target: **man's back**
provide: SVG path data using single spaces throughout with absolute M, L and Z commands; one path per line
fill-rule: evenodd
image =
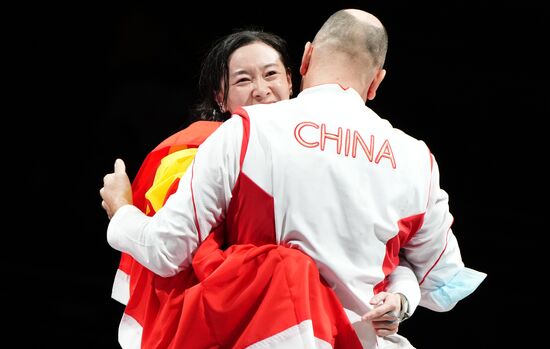
M 241 174 L 249 179 L 248 185 L 260 187 L 273 200 L 273 221 L 277 242 L 299 247 L 316 261 L 324 277 L 335 289 L 345 307 L 361 314 L 370 309 L 368 302 L 373 295 L 373 288 L 383 289 L 385 277 L 397 266 L 399 249 L 413 236 L 421 225 L 428 202 L 431 173 L 431 159 L 429 151 L 424 144 L 396 129 L 365 106 L 360 96 L 352 89 L 344 90 L 338 85 L 322 85 L 305 91 L 292 101 L 284 101 L 275 105 L 246 107 L 250 117 L 250 132 Z M 253 218 L 257 212 L 268 210 L 272 202 L 261 204 L 249 196 L 238 199 Z M 250 192 L 241 188 L 238 192 Z M 445 249 L 443 244 L 435 248 Z M 429 267 L 436 261 L 430 260 Z

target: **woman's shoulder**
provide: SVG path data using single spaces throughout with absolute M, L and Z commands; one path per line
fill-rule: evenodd
M 168 147 L 176 147 L 185 146 L 185 148 L 197 147 L 213 132 L 222 124 L 222 122 L 216 121 L 205 121 L 201 120 L 192 123 L 187 127 L 173 134 L 160 143 L 156 148 L 157 149 Z

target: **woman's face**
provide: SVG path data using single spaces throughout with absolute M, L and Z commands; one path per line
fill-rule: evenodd
M 268 45 L 261 42 L 254 42 L 254 43 L 241 47 L 233 52 L 229 59 L 229 85 L 227 103 L 223 106 L 223 110 L 233 112 L 237 107 L 257 104 L 272 103 L 281 100 L 290 98 L 292 85 L 291 76 L 287 72 L 281 60 L 277 51 Z M 223 95 L 221 92 L 218 101 L 223 104 Z

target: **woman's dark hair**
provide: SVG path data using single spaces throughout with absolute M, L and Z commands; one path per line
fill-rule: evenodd
M 198 85 L 199 102 L 193 109 L 193 117 L 200 120 L 221 121 L 227 120 L 232 114 L 228 111 L 222 112 L 216 100 L 216 96 L 223 90 L 224 92 L 223 103 L 227 103 L 227 93 L 229 86 L 229 70 L 228 65 L 231 54 L 238 49 L 255 42 L 262 42 L 270 46 L 278 52 L 281 60 L 288 74 L 292 72 L 288 50 L 287 42 L 282 38 L 277 35 L 257 29 L 247 29 L 235 32 L 219 39 L 215 42 L 202 62 Z M 220 85 L 220 81 L 224 84 L 223 89 Z

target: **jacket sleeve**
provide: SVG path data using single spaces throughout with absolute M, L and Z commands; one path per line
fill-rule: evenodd
M 406 297 L 409 304 L 409 308 L 407 314 L 410 318 L 419 304 L 421 296 L 420 288 L 416 276 L 413 271 L 412 268 L 408 262 L 402 258 L 399 265 L 388 275 L 388 284 L 386 287 L 386 292 L 401 293 Z
M 449 311 L 460 301 L 472 293 L 481 283 L 485 279 L 486 274 L 467 267 L 463 263 L 458 242 L 451 228 L 453 217 L 449 210 L 449 195 L 439 186 L 439 170 L 434 157 L 430 153 L 431 159 L 431 175 L 428 198 L 423 225 L 419 230 L 403 248 L 404 257 L 411 265 L 418 279 L 421 293 L 420 305 L 435 311 Z

